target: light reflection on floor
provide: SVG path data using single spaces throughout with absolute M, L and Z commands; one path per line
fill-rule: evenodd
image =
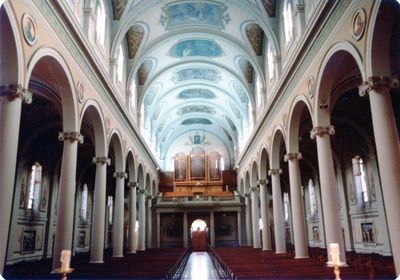
M 218 279 L 218 278 L 211 260 L 207 252 L 193 252 L 190 256 L 184 271 L 181 279 L 200 280 L 214 279 Z

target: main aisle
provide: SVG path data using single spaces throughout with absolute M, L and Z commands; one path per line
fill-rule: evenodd
M 190 256 L 184 271 L 181 279 L 185 279 L 196 280 L 218 279 L 218 277 L 210 257 L 207 252 L 193 252 Z

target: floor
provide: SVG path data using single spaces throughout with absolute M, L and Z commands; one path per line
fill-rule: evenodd
M 211 260 L 207 252 L 193 252 L 190 256 L 184 271 L 181 279 L 199 280 L 218 279 L 218 277 Z

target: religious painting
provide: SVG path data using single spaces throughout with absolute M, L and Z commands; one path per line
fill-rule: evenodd
M 313 241 L 316 242 L 320 241 L 319 232 L 319 228 L 318 226 L 314 226 L 313 225 L 312 230 Z
M 85 231 L 81 231 L 79 232 L 78 241 L 78 247 L 80 248 L 84 248 L 85 246 L 86 233 Z
M 21 179 L 21 183 L 20 187 L 21 187 L 20 191 L 19 204 L 19 208 L 23 208 L 25 207 L 26 197 L 27 180 L 25 176 L 24 175 Z
M 206 80 L 212 82 L 218 82 L 221 80 L 221 76 L 219 71 L 214 69 L 206 68 L 188 68 L 177 71 L 173 74 L 172 81 L 175 82 L 180 82 L 188 80 Z
M 34 229 L 25 229 L 22 234 L 21 251 L 21 253 L 31 253 L 35 251 L 36 239 L 36 230 Z
M 179 93 L 178 98 L 181 99 L 202 98 L 203 99 L 213 99 L 216 97 L 214 93 L 207 89 L 195 88 L 193 89 L 186 89 Z
M 223 52 L 221 48 L 217 43 L 212 40 L 198 39 L 191 39 L 187 40 L 181 41 L 177 43 L 170 49 L 169 54 L 170 56 L 180 58 L 192 56 L 217 57 L 222 56 Z
M 24 38 L 29 45 L 32 46 L 36 43 L 37 39 L 37 35 L 36 24 L 34 20 L 31 15 L 27 14 L 24 14 L 22 18 L 22 26 Z
M 367 222 L 369 223 L 361 223 L 362 242 L 365 243 L 375 243 L 375 237 L 374 224 L 371 222 Z
M 366 22 L 366 15 L 364 10 L 362 9 L 360 9 L 354 14 L 352 24 L 352 32 L 354 39 L 359 40 L 361 39 L 364 33 Z
M 215 229 L 215 236 L 230 236 L 232 232 L 232 228 L 230 224 L 216 224 Z

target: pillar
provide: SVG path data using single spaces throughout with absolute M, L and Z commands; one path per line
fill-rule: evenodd
M 367 81 L 362 84 L 359 89 L 362 96 L 369 94 L 370 103 L 375 140 L 382 192 L 383 193 L 386 216 L 392 251 L 396 270 L 396 275 L 400 275 L 400 221 L 399 217 L 400 209 L 400 174 L 399 170 L 400 162 L 400 146 L 392 104 L 390 96 L 390 87 L 398 86 L 398 80 L 385 77 L 370 77 Z
M 210 245 L 211 247 L 215 247 L 215 226 L 214 217 L 214 213 L 212 210 L 210 213 Z
M 124 226 L 124 182 L 127 177 L 127 173 L 123 172 L 114 172 L 113 177 L 116 178 L 115 202 L 114 212 L 113 233 L 113 257 L 123 257 L 123 248 Z
M 157 213 L 157 229 L 156 227 L 157 231 L 157 248 L 161 248 L 160 239 L 161 239 L 160 234 L 160 213 Z
M 184 212 L 183 215 L 183 247 L 186 248 L 188 247 L 188 225 L 187 212 Z
M 326 127 L 314 127 L 309 136 L 317 139 L 317 147 L 320 183 L 325 231 L 326 242 L 328 249 L 330 243 L 338 243 L 340 250 L 340 260 L 345 263 L 346 259 L 340 217 L 339 193 L 338 190 L 331 148 L 330 135 L 334 135 L 335 131 L 333 126 L 328 126 Z M 331 261 L 331 257 L 328 252 L 329 261 Z
M 252 202 L 251 206 L 252 210 L 252 222 L 253 242 L 253 247 L 255 248 L 259 248 L 261 247 L 260 240 L 259 219 L 259 202 L 258 187 L 252 187 L 251 190 L 251 196 Z
M 302 158 L 301 153 L 289 153 L 284 156 L 284 160 L 288 162 L 289 168 L 289 175 L 292 212 L 293 231 L 295 251 L 295 258 L 308 258 L 308 251 L 306 229 L 304 209 L 304 205 L 301 188 L 301 180 L 300 175 L 299 164 L 298 160 Z
M 252 243 L 252 238 L 251 219 L 251 211 L 250 207 L 251 207 L 250 195 L 251 194 L 247 193 L 245 195 L 245 201 L 246 227 L 246 239 L 247 245 L 251 245 Z
M 58 138 L 60 141 L 64 141 L 59 187 L 57 203 L 57 214 L 54 245 L 53 253 L 52 266 L 53 270 L 62 266 L 60 260 L 62 250 L 72 250 L 72 244 L 73 230 L 74 210 L 76 183 L 77 147 L 77 141 L 83 144 L 83 136 L 77 132 L 60 132 Z
M 282 197 L 280 181 L 280 174 L 282 174 L 282 169 L 269 169 L 269 175 L 271 176 L 272 188 L 273 209 L 274 227 L 275 243 L 275 247 L 276 253 L 286 253 L 285 230 L 283 210 Z
M 262 250 L 271 250 L 271 239 L 270 235 L 268 219 L 267 198 L 267 180 L 265 179 L 261 179 L 258 181 L 260 188 L 260 198 L 261 214 L 261 218 L 263 227 L 262 232 Z
M 136 207 L 136 200 L 137 182 L 128 182 L 127 186 L 128 186 L 130 191 L 129 210 L 129 230 L 128 234 L 129 238 L 128 249 L 128 253 L 136 253 L 136 245 L 135 247 L 136 241 L 135 233 L 136 223 L 137 210 Z
M 32 94 L 20 86 L 22 85 L 6 85 L 0 87 L 0 153 L 1 157 L 0 166 L 0 223 L 3 227 L 0 231 L 0 274 L 3 274 L 3 268 L 6 258 L 7 242 L 9 231 L 9 226 L 12 209 L 13 194 L 15 179 L 19 132 L 22 103 L 32 104 Z
M 96 164 L 96 175 L 95 180 L 94 199 L 93 206 L 92 227 L 91 234 L 90 257 L 90 263 L 103 263 L 104 244 L 105 226 L 105 216 L 106 194 L 106 166 L 111 164 L 110 158 L 105 157 L 93 157 L 93 163 Z
M 147 216 L 146 220 L 147 230 L 147 237 L 146 235 L 147 243 L 147 248 L 151 248 L 153 247 L 152 244 L 152 197 L 153 196 L 149 195 L 147 197 L 147 207 L 146 212 Z
M 237 211 L 237 219 L 238 235 L 238 246 L 242 246 L 242 228 L 241 223 L 242 225 L 241 220 L 241 212 L 239 211 Z
M 139 214 L 138 212 L 139 218 L 139 235 L 138 250 L 143 251 L 145 250 L 145 243 L 146 235 L 145 237 L 146 231 L 146 223 L 145 219 L 146 215 L 145 199 L 146 194 L 144 189 L 139 189 L 138 193 L 139 199 Z

